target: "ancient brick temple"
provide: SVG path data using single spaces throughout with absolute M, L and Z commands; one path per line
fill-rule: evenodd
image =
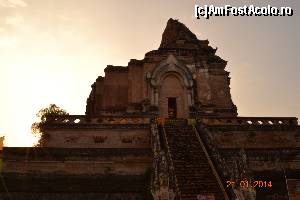
M 162 40 L 159 49 L 148 52 L 143 60 L 131 59 L 127 67 L 109 65 L 105 70 L 105 77 L 100 76 L 92 86 L 92 90 L 87 102 L 87 108 L 86 115 L 91 116 L 96 116 L 134 114 L 148 114 L 153 113 L 165 118 L 169 117 L 186 118 L 192 116 L 224 116 L 233 117 L 237 116 L 237 110 L 231 99 L 230 90 L 229 86 L 230 82 L 229 73 L 223 69 L 226 67 L 227 62 L 215 55 L 216 50 L 209 46 L 207 40 L 200 40 L 182 24 L 174 20 L 170 20 L 162 36 Z
M 260 200 L 277 199 L 300 199 L 300 127 L 295 117 L 240 117 L 231 98 L 229 72 L 225 71 L 227 62 L 216 55 L 216 49 L 210 47 L 208 40 L 200 40 L 183 24 L 170 18 L 163 33 L 160 47 L 156 50 L 148 52 L 142 60 L 131 59 L 127 66 L 116 66 L 108 65 L 105 69 L 105 77 L 98 77 L 87 100 L 86 115 L 51 116 L 47 118 L 47 124 L 45 133 L 48 137 L 44 147 L 36 148 L 4 148 L 2 154 L 4 162 L 3 166 L 0 199 L 18 199 L 27 200 L 38 199 L 53 200 L 80 199 L 129 200 L 152 199 L 158 200 L 227 199 L 256 199 Z

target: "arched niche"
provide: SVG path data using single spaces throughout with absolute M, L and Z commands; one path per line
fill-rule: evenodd
M 167 59 L 158 64 L 154 69 L 150 77 L 150 95 L 151 105 L 158 107 L 160 112 L 160 116 L 166 117 L 166 109 L 168 109 L 167 103 L 171 103 L 169 98 L 175 98 L 178 110 L 178 114 L 177 117 L 182 118 L 188 117 L 189 113 L 189 107 L 194 106 L 193 78 L 192 74 L 186 66 L 178 61 L 174 55 L 170 54 Z

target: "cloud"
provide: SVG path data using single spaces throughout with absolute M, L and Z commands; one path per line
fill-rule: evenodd
M 7 36 L 5 37 L 0 37 L 0 47 L 7 47 L 11 48 L 15 47 L 17 42 L 17 38 L 13 36 Z
M 28 28 L 29 29 L 27 25 L 24 22 L 24 18 L 20 15 L 12 15 L 5 18 L 4 17 L 4 22 L 2 26 L 0 26 L 0 48 L 12 48 L 16 47 L 18 38 L 18 34 L 27 32 Z
M 16 7 L 27 7 L 27 3 L 25 1 L 21 0 L 0 0 L 0 6 L 5 7 L 15 8 Z
M 18 26 L 22 24 L 24 22 L 24 18 L 20 15 L 10 15 L 12 16 L 7 16 L 5 20 L 5 24 L 14 26 Z

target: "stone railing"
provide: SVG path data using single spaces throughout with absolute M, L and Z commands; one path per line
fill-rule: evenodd
M 118 124 L 134 124 L 132 125 L 139 124 L 150 124 L 150 118 L 137 116 L 124 117 L 122 116 L 117 116 L 107 117 L 109 116 L 101 117 L 89 117 L 85 115 L 61 115 L 57 116 L 53 115 L 54 116 L 47 116 L 47 121 L 49 125 L 56 124 L 54 125 L 61 124 L 69 125 L 84 124 L 92 124 L 90 125 L 99 124 L 111 124 L 109 125 Z
M 197 131 L 197 133 L 203 142 L 205 147 L 208 151 L 211 158 L 219 174 L 223 180 L 227 179 L 231 177 L 231 169 L 228 167 L 226 162 L 222 155 L 220 153 L 218 149 L 214 139 L 212 135 L 206 126 L 202 123 L 197 123 L 196 129 Z
M 246 160 L 247 158 L 245 154 L 240 155 L 237 160 L 232 161 L 237 165 L 229 166 L 227 161 L 224 156 L 220 153 L 218 148 L 212 135 L 209 130 L 204 123 L 198 122 L 196 128 L 196 132 L 203 142 L 205 147 L 208 151 L 208 155 L 209 155 L 223 183 L 226 183 L 227 180 L 240 180 L 246 176 L 241 177 L 241 175 L 252 175 L 252 171 L 248 168 Z M 248 188 L 241 188 L 227 187 L 226 190 L 231 199 L 241 200 L 248 199 L 250 200 L 255 199 L 256 192 L 251 187 L 249 191 Z M 249 198 L 244 198 L 243 195 L 250 195 Z M 238 189 L 245 189 L 244 194 Z M 241 195 L 236 195 L 239 193 Z
M 210 126 L 227 125 L 250 125 L 265 126 L 284 125 L 298 125 L 298 122 L 296 117 L 217 117 L 213 118 L 204 118 L 198 119 L 198 121 Z
M 165 142 L 166 141 L 161 141 L 160 134 L 165 134 L 161 132 L 164 130 L 159 130 L 158 125 L 154 120 L 151 124 L 151 140 L 153 155 L 153 165 L 152 170 L 151 187 L 151 191 L 154 200 L 158 200 L 162 199 L 167 200 L 173 200 L 175 197 L 176 188 L 174 187 L 175 185 L 174 175 L 170 168 L 170 161 L 167 153 L 166 144 L 161 144 Z
M 169 146 L 165 130 L 164 125 L 161 125 L 161 132 L 162 140 L 164 144 L 161 146 L 164 146 L 164 152 L 165 156 L 164 157 L 165 161 L 160 163 L 164 163 L 165 162 L 166 167 L 168 170 L 168 185 L 169 189 L 168 196 L 168 200 L 177 200 L 181 199 L 180 196 L 180 191 L 179 189 L 174 167 L 173 162 L 171 155 Z

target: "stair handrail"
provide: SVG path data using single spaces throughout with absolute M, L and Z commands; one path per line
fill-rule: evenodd
M 207 127 L 203 124 L 203 122 L 198 119 L 196 123 L 198 125 L 196 129 L 198 137 L 204 141 L 204 142 L 211 153 L 211 155 L 213 163 L 218 164 L 216 165 L 220 167 L 217 167 L 217 172 L 221 173 L 223 179 L 227 179 L 225 178 L 231 179 L 232 177 L 236 177 L 236 172 L 230 170 L 224 158 L 220 154 L 209 131 Z M 233 196 L 235 196 L 236 199 L 240 199 L 238 198 L 240 197 L 236 196 L 236 192 L 233 185 L 230 186 L 229 190 Z M 200 130 L 205 134 L 201 134 L 200 135 L 197 129 L 198 128 L 202 129 Z M 249 173 L 251 174 L 248 169 L 243 169 L 246 170 L 248 174 Z M 199 136 L 201 135 L 202 137 Z
M 196 132 L 199 137 L 203 143 L 206 150 L 206 146 L 208 148 L 211 153 L 210 152 L 210 156 L 212 156 L 213 161 L 220 166 L 218 171 L 221 173 L 223 178 L 229 178 L 227 177 L 231 174 L 229 171 L 228 167 L 222 157 L 217 149 L 212 137 L 211 136 L 209 131 L 202 123 L 197 120 L 197 127 L 199 127 L 204 134 L 201 134 L 202 137 L 200 137 L 200 135 L 196 127 L 195 128 L 197 132 Z M 224 167 L 221 167 L 222 166 Z
M 172 200 L 178 196 L 178 187 L 174 179 L 174 173 L 171 168 L 171 162 L 169 159 L 166 147 L 168 145 L 161 143 L 165 143 L 163 133 L 160 137 L 160 132 L 163 132 L 158 130 L 158 124 L 164 124 L 164 120 L 160 119 L 155 119 L 157 120 L 152 120 L 151 127 L 151 143 L 153 155 L 153 162 L 151 180 L 151 184 L 150 189 L 154 200 L 159 200 L 157 199 L 165 198 L 166 193 L 162 187 L 165 187 L 164 183 L 166 176 L 168 184 L 167 185 L 168 191 L 167 195 L 169 200 Z
M 175 187 L 177 195 L 176 195 L 179 199 L 180 200 L 181 200 L 181 192 L 178 185 L 178 181 L 175 173 L 175 170 L 172 157 L 171 156 L 169 144 L 167 138 L 165 129 L 164 124 L 161 124 L 162 132 L 164 141 L 166 145 L 167 154 L 167 158 L 170 165 L 170 166 L 169 170 L 170 168 L 171 177 L 173 180 L 174 185 L 175 183 Z
M 157 188 L 155 188 L 158 184 L 159 180 L 158 179 L 158 170 L 159 170 L 157 166 L 159 161 L 159 157 L 160 145 L 159 141 L 157 138 L 158 133 L 157 128 L 157 124 L 152 122 L 151 125 L 151 144 L 153 157 L 152 168 L 151 179 L 150 190 L 153 196 Z
M 203 151 L 204 152 L 210 166 L 214 175 L 216 178 L 220 188 L 221 188 L 222 191 L 224 196 L 225 200 L 229 200 L 228 194 L 227 193 L 225 189 L 223 184 L 222 183 L 221 179 L 212 161 L 204 144 L 194 124 L 191 124 L 191 125 L 193 129 L 193 131 L 197 138 Z

